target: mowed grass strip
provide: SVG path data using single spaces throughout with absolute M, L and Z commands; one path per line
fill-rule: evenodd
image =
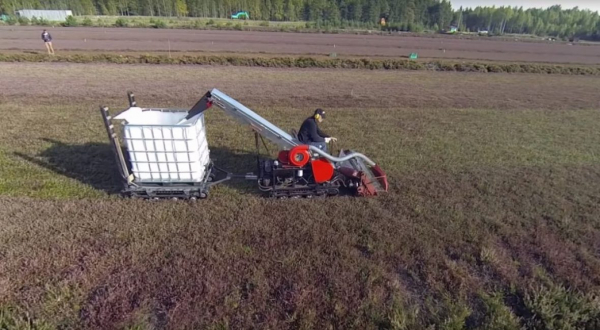
M 468 171 L 485 168 L 524 167 L 538 166 L 552 168 L 564 166 L 587 166 L 597 164 L 600 159 L 600 113 L 596 110 L 563 111 L 537 110 L 527 111 L 404 109 L 391 108 L 384 111 L 377 109 L 334 109 L 329 112 L 331 119 L 323 124 L 324 130 L 339 138 L 338 148 L 349 148 L 364 153 L 379 163 L 390 176 L 392 182 L 402 182 L 403 176 L 417 172 Z M 87 109 L 71 105 L 56 106 L 24 107 L 17 104 L 5 104 L 2 108 L 7 129 L 0 132 L 0 160 L 3 164 L 0 173 L 0 192 L 11 196 L 54 197 L 100 197 L 104 192 L 113 193 L 119 189 L 116 165 L 98 109 Z M 213 160 L 220 166 L 238 173 L 255 172 L 254 141 L 252 132 L 215 108 L 206 112 L 207 131 Z M 285 130 L 296 129 L 312 109 L 285 109 L 274 107 L 259 107 L 254 110 Z M 224 187 L 246 186 L 242 183 L 232 182 Z M 277 149 L 270 144 L 271 157 Z M 236 192 L 226 188 L 227 193 Z

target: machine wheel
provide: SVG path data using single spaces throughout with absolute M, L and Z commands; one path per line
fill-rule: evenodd
M 212 173 L 207 177 L 207 182 L 211 182 L 216 178 L 216 174 Z

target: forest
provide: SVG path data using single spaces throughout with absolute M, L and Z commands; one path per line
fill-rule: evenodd
M 383 17 L 386 21 L 385 29 L 419 32 L 426 29 L 440 31 L 455 25 L 460 31 L 473 32 L 484 30 L 496 35 L 509 33 L 589 39 L 600 39 L 600 18 L 597 12 L 578 9 L 564 9 L 559 5 L 543 9 L 527 9 L 512 7 L 482 7 L 453 9 L 449 1 L 441 0 L 0 0 L 0 11 L 9 15 L 20 9 L 71 9 L 75 15 L 98 15 L 180 17 L 201 17 L 226 18 L 238 11 L 248 11 L 252 20 L 277 21 L 311 21 L 323 26 L 343 27 L 359 25 L 377 27 Z

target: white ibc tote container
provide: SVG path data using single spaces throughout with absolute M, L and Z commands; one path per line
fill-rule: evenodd
M 159 109 L 131 107 L 114 118 L 118 120 L 123 120 L 124 138 L 135 181 L 139 183 L 170 183 L 199 182 L 203 181 L 207 167 L 210 161 L 203 114 L 199 114 L 185 121 L 188 112 L 169 109 Z

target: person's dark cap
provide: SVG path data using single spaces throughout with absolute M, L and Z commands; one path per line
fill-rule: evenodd
M 314 115 L 318 115 L 317 114 L 321 116 L 321 118 L 325 119 L 325 111 L 320 108 L 318 108 L 317 110 L 316 108 Z

